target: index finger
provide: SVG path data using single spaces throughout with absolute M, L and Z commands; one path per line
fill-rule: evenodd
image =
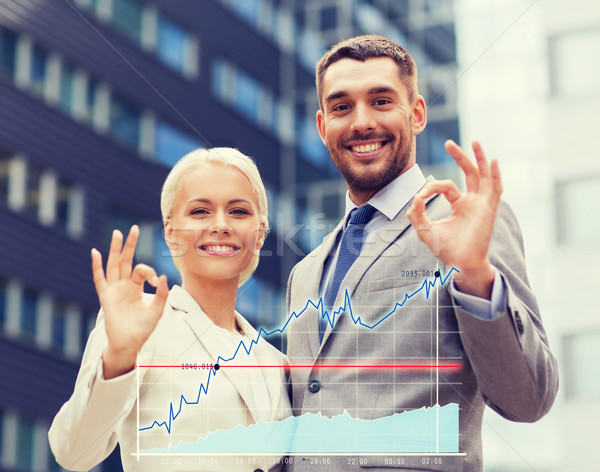
M 470 159 L 460 146 L 458 146 L 453 140 L 447 140 L 445 143 L 445 148 L 446 150 L 462 169 L 465 175 L 467 191 L 475 192 L 479 192 L 479 185 L 480 175 L 477 167 Z

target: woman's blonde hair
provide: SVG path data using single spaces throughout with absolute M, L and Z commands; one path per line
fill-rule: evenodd
M 222 147 L 223 148 L 197 149 L 182 157 L 174 166 L 164 182 L 161 194 L 161 208 L 163 224 L 172 217 L 180 195 L 183 178 L 194 168 L 205 163 L 234 167 L 238 170 L 248 179 L 257 198 L 259 219 L 265 226 L 265 237 L 269 230 L 268 219 L 268 205 L 266 191 L 258 170 L 253 159 L 243 154 L 238 149 Z M 253 257 L 251 264 L 241 273 L 239 285 L 248 280 L 258 265 L 259 255 L 257 251 Z M 183 277 L 180 257 L 171 250 L 172 257 L 175 265 Z

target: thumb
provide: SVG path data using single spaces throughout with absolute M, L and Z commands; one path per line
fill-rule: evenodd
M 157 321 L 162 315 L 166 302 L 169 293 L 169 289 L 166 276 L 162 274 L 158 279 L 157 288 L 155 296 L 150 306 L 155 316 Z

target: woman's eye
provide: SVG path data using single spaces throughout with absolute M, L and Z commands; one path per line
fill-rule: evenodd
M 190 215 L 197 215 L 208 214 L 208 212 L 206 209 L 202 208 L 197 208 L 199 209 L 193 209 L 190 213 Z
M 237 208 L 232 210 L 231 209 L 231 213 L 237 215 L 245 215 L 250 214 L 250 212 L 244 209 L 240 208 Z

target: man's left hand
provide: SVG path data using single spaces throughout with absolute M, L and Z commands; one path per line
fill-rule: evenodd
M 472 162 L 464 151 L 454 141 L 448 140 L 445 144 L 445 149 L 454 159 L 464 172 L 467 192 L 462 194 L 454 182 L 447 180 L 430 182 L 416 195 L 412 207 L 407 211 L 407 216 L 422 241 L 427 244 L 431 251 L 448 266 L 457 268 L 460 272 L 454 279 L 459 291 L 490 300 L 495 274 L 488 257 L 488 251 L 497 209 L 502 191 L 502 187 L 497 160 L 492 160 L 490 166 L 479 143 L 475 140 L 472 145 L 475 154 L 477 165 Z M 425 214 L 425 199 L 441 192 L 451 204 L 452 211 L 448 217 L 437 221 L 430 221 Z

